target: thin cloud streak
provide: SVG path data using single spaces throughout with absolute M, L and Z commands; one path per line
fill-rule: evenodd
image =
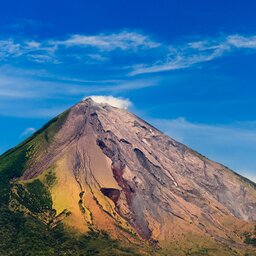
M 36 41 L 32 39 L 24 38 L 17 38 L 13 37 L 2 39 L 0 41 L 0 61 L 6 61 L 11 58 L 24 58 L 29 61 L 40 63 L 47 63 L 60 64 L 66 56 L 73 56 L 74 60 L 84 62 L 85 58 L 100 62 L 109 60 L 107 56 L 102 55 L 102 53 L 109 53 L 116 50 L 126 51 L 135 53 L 149 49 L 161 47 L 160 43 L 153 40 L 147 35 L 141 33 L 130 31 L 122 31 L 118 33 L 109 33 L 94 35 L 82 35 L 80 34 L 72 35 L 65 40 L 51 39 L 40 41 Z M 79 54 L 77 51 L 79 48 Z
M 17 98 L 32 99 L 51 99 L 72 96 L 83 96 L 86 94 L 116 92 L 114 93 L 130 90 L 136 90 L 153 86 L 157 86 L 159 82 L 159 78 L 149 79 L 138 79 L 96 80 L 90 80 L 74 79 L 66 77 L 60 77 L 46 73 L 46 72 L 38 70 L 38 72 L 35 70 L 27 73 L 26 70 L 18 69 L 8 66 L 4 67 L 0 67 L 0 98 L 13 99 Z
M 233 138 L 241 139 L 245 141 L 256 142 L 256 131 L 251 127 L 251 129 L 247 129 L 248 126 L 254 126 L 255 129 L 256 123 L 254 122 L 238 122 L 234 124 L 230 125 L 211 125 L 207 124 L 195 123 L 187 121 L 184 117 L 180 117 L 180 118 L 168 120 L 154 120 L 154 122 L 163 127 L 165 131 L 169 133 L 174 132 L 179 140 L 183 141 L 184 130 L 187 134 L 190 133 L 196 133 L 201 136 L 205 136 L 209 138 L 214 138 L 218 137 L 218 140 L 227 141 L 235 139 Z M 180 131 L 180 136 L 179 134 Z
M 93 35 L 83 35 L 81 34 L 71 35 L 66 39 L 60 40 L 56 38 L 52 38 L 40 41 L 27 38 L 6 38 L 0 40 L 0 61 L 5 62 L 14 59 L 25 60 L 34 63 L 45 64 L 49 63 L 57 65 L 64 64 L 72 59 L 72 62 L 88 66 L 97 64 L 101 65 L 106 62 L 111 62 L 115 57 L 115 52 L 118 51 L 119 56 L 130 57 L 131 63 L 128 65 L 124 63 L 120 65 L 112 63 L 112 67 L 127 70 L 129 76 L 182 69 L 191 67 L 197 64 L 206 62 L 241 51 L 248 52 L 256 49 L 256 35 L 247 36 L 236 34 L 212 38 L 208 38 L 196 41 L 190 41 L 180 44 L 171 44 L 154 40 L 152 36 L 142 33 L 126 30 L 116 33 L 104 33 Z
M 21 137 L 23 137 L 34 133 L 36 130 L 34 127 L 28 127 L 28 128 L 24 130 L 20 136 Z
M 112 51 L 117 49 L 126 50 L 137 50 L 140 48 L 155 48 L 160 46 L 160 43 L 154 42 L 156 41 L 151 40 L 149 36 L 134 32 L 124 31 L 119 33 L 107 34 L 101 34 L 92 36 L 86 35 L 72 35 L 69 39 L 61 41 L 50 41 L 50 44 L 55 45 L 62 45 L 66 47 L 72 47 L 76 46 L 85 47 L 93 47 L 97 48 L 102 51 Z
M 46 62 L 57 63 L 57 61 L 54 55 L 56 50 L 56 46 L 51 46 L 46 44 L 48 43 L 33 41 L 35 40 L 15 38 L 17 39 L 11 38 L 7 38 L 9 39 L 4 39 L 0 40 L 0 61 L 7 61 L 12 58 L 24 58 L 30 61 L 35 62 Z
M 188 68 L 200 63 L 208 62 L 220 57 L 231 54 L 239 50 L 246 49 L 251 50 L 256 48 L 256 36 L 251 36 L 247 37 L 239 35 L 231 35 L 221 39 L 212 39 L 190 42 L 184 45 L 169 46 L 169 51 L 165 60 L 159 60 L 152 64 L 143 64 L 132 66 L 133 70 L 128 74 L 131 76 L 143 74 L 152 73 L 175 70 L 181 69 Z
M 109 95 L 107 94 L 117 95 L 127 91 L 143 89 L 148 87 L 157 86 L 160 80 L 158 78 L 150 79 L 136 79 L 90 80 L 76 79 L 65 77 L 61 77 L 49 74 L 43 70 L 24 70 L 20 68 L 16 68 L 9 66 L 2 66 L 0 69 L 0 116 L 32 117 L 34 118 L 47 117 L 53 117 L 70 106 L 74 101 L 78 101 L 86 95 Z M 58 102 L 57 106 L 63 103 L 63 107 L 56 107 L 56 102 Z M 41 105 L 46 101 L 46 105 Z

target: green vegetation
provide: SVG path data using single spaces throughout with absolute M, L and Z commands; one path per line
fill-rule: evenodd
M 52 201 L 50 192 L 48 190 L 40 180 L 36 179 L 30 183 L 28 183 L 24 185 L 18 184 L 14 185 L 13 191 L 14 189 L 16 193 L 12 193 L 11 200 L 15 199 L 17 202 L 29 210 L 30 212 L 35 213 L 42 213 L 48 210 L 52 210 Z
M 55 184 L 57 180 L 55 179 L 57 179 L 55 173 L 54 174 L 54 169 L 52 166 L 49 170 L 49 172 L 47 172 L 44 179 L 44 183 L 49 187 L 47 188 L 50 188 Z
M 256 246 L 256 226 L 254 227 L 254 231 L 251 235 L 250 233 L 245 233 L 245 238 L 244 242 L 247 244 L 249 244 L 255 246 Z
M 128 229 L 123 227 L 124 226 L 119 225 L 116 225 L 119 229 L 125 232 L 129 235 L 134 237 L 137 238 L 137 234 Z
M 210 255 L 210 251 L 212 252 L 213 251 L 214 254 L 215 252 L 215 250 L 209 250 L 211 249 L 207 248 L 198 248 L 200 249 L 193 251 L 195 252 L 188 252 L 187 255 L 192 256 L 203 256 Z
M 104 233 L 91 232 L 86 235 L 78 235 L 69 230 L 65 230 L 64 226 L 60 224 L 56 227 L 52 229 L 38 220 L 30 216 L 26 217 L 20 213 L 11 212 L 7 207 L 2 207 L 0 210 L 0 255 L 5 256 L 13 255 L 18 256 L 24 255 L 33 256 L 45 255 L 49 256 L 54 255 L 70 255 L 74 256 L 79 255 L 100 255 L 104 256 L 111 255 L 139 255 L 130 250 L 132 249 L 123 248 L 117 241 L 110 239 L 108 235 Z
M 39 130 L 21 144 L 6 152 L 0 157 L 0 205 L 7 204 L 8 200 L 8 196 L 11 188 L 10 181 L 21 176 L 26 168 L 30 162 L 32 162 L 34 157 L 36 156 L 37 152 L 42 152 L 46 150 L 49 142 L 51 141 L 54 135 L 60 129 L 62 125 L 65 121 L 69 112 L 67 111 L 60 115 L 49 122 Z
M 38 132 L 34 134 L 36 136 L 41 133 L 43 136 L 46 142 L 49 143 L 51 142 L 54 136 L 59 130 L 62 126 L 62 125 L 65 121 L 68 115 L 69 111 L 66 111 L 64 112 L 58 116 L 54 118 L 49 122 L 42 127 Z

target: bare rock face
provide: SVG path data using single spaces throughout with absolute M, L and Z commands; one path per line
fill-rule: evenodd
M 98 104 L 89 98 L 71 108 L 65 122 L 55 136 L 46 152 L 37 152 L 37 160 L 27 168 L 21 179 L 26 180 L 33 179 L 41 175 L 49 168 L 53 166 L 58 181 L 51 191 L 53 202 L 57 214 L 66 209 L 72 214 L 63 221 L 68 225 L 85 232 L 90 229 L 104 229 L 118 238 L 126 237 L 132 241 L 132 237 L 129 233 L 135 233 L 142 239 L 154 244 L 162 245 L 171 241 L 179 241 L 186 234 L 192 234 L 226 244 L 232 243 L 242 248 L 241 231 L 251 229 L 256 220 L 256 185 L 233 172 L 227 168 L 206 158 L 182 144 L 177 142 L 134 115 L 125 110 L 116 108 L 106 104 Z M 122 232 L 125 228 L 130 232 Z

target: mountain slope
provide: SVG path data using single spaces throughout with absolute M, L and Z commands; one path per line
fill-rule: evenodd
M 90 232 L 97 233 L 101 232 L 109 234 L 111 238 L 132 245 L 139 251 L 137 245 L 144 244 L 139 253 L 150 254 L 151 249 L 156 253 L 167 255 L 224 255 L 243 255 L 244 252 L 255 253 L 254 248 L 244 243 L 245 232 L 252 232 L 256 221 L 256 191 L 255 184 L 233 172 L 227 168 L 204 157 L 187 147 L 175 141 L 127 111 L 104 104 L 98 104 L 90 99 L 86 99 L 62 114 L 18 147 L 4 154 L 0 159 L 0 174 L 5 182 L 1 195 L 11 211 L 18 212 L 36 218 L 53 230 L 63 223 L 66 229 L 83 234 Z

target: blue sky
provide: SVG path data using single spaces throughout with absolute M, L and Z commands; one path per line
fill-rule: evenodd
M 256 64 L 256 34 L 255 1 L 229 1 L 152 0 L 72 1 L 26 1 L 10 0 L 0 2 L 0 154 L 24 139 L 50 119 L 88 95 L 110 95 L 128 100 L 132 103 L 130 110 L 153 124 L 174 138 L 186 144 L 210 158 L 226 165 L 246 176 L 256 180 Z

